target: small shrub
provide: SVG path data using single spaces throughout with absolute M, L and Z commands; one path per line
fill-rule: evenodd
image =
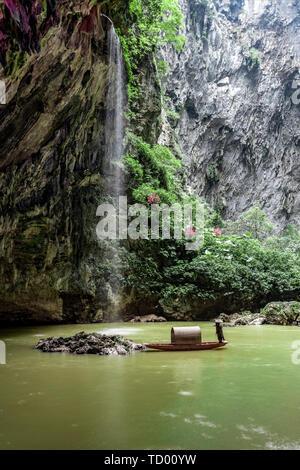
M 252 65 L 255 67 L 259 67 L 261 63 L 260 51 L 257 49 L 253 47 L 254 48 L 250 48 L 249 52 L 251 61 L 252 61 Z
M 220 179 L 220 172 L 218 169 L 216 164 L 210 164 L 207 168 L 206 173 L 206 177 L 209 183 L 212 184 L 216 184 Z

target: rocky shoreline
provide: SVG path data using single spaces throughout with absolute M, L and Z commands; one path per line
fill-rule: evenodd
M 300 326 L 300 303 L 295 301 L 296 302 L 274 302 L 270 303 L 259 312 L 261 313 L 253 313 L 249 311 L 245 311 L 240 313 L 229 314 L 221 313 L 217 319 L 224 321 L 224 327 L 234 327 L 250 325 L 257 326 L 265 324 L 273 325 L 292 326 Z
M 223 327 L 234 327 L 250 325 L 253 326 L 257 326 L 265 324 L 265 318 L 258 313 L 254 314 L 250 312 L 240 312 L 242 313 L 237 313 L 229 315 L 225 314 L 221 314 L 217 319 L 223 321 Z
M 143 351 L 147 348 L 141 344 L 137 344 L 119 335 L 110 336 L 99 333 L 89 333 L 81 332 L 67 338 L 59 337 L 50 337 L 45 339 L 41 339 L 35 347 L 35 348 L 44 352 L 56 352 L 76 354 L 91 354 L 103 356 L 116 355 L 128 355 L 134 351 Z
M 140 316 L 136 316 L 129 321 L 131 323 L 147 323 L 152 322 L 150 323 L 157 322 L 164 322 L 168 321 L 162 316 L 158 316 L 154 314 L 150 314 L 148 315 Z

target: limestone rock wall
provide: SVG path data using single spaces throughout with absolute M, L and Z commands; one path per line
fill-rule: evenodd
M 299 80 L 300 50 L 300 2 L 281 0 L 218 0 L 214 1 L 180 0 L 185 19 L 184 33 L 188 39 L 183 51 L 178 53 L 168 46 L 162 50 L 161 54 L 170 69 L 163 81 L 169 109 L 178 113 L 179 117 L 174 127 L 181 150 L 187 166 L 190 186 L 213 206 L 218 208 L 226 219 L 235 219 L 242 211 L 249 209 L 258 199 L 279 231 L 289 224 L 300 225 L 300 163 L 300 84 Z M 166 125 L 160 141 L 168 140 L 168 129 Z
M 14 77 L 6 78 L 6 106 L 0 106 L 0 323 L 61 322 L 95 322 L 120 319 L 120 312 L 130 316 L 140 313 L 139 304 L 142 300 L 129 293 L 126 299 L 122 299 L 114 289 L 114 279 L 119 275 L 117 263 L 119 258 L 115 252 L 97 239 L 96 228 L 98 221 L 96 214 L 97 206 L 107 200 L 107 190 L 110 180 L 104 169 L 106 102 L 108 71 L 107 28 L 109 24 L 108 19 L 103 19 L 103 24 L 97 23 L 97 34 L 94 38 L 83 37 L 83 44 L 77 41 L 67 39 L 68 32 L 63 24 L 54 25 L 43 40 L 41 52 L 28 56 L 25 64 Z M 160 96 L 153 64 L 151 59 L 144 60 L 137 75 L 137 82 L 146 91 L 142 94 L 139 118 L 131 120 L 131 128 L 142 135 L 151 135 L 154 143 L 159 128 L 158 119 L 160 112 Z

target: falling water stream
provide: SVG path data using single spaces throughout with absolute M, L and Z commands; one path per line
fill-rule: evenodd
M 107 193 L 113 197 L 117 197 L 124 194 L 124 187 L 121 176 L 121 160 L 123 149 L 123 143 L 125 127 L 125 119 L 124 114 L 127 100 L 126 93 L 126 81 L 124 61 L 120 42 L 113 25 L 111 25 L 108 32 L 108 74 L 107 78 L 108 86 L 107 90 L 106 109 L 105 138 L 104 174 L 107 176 Z
M 103 172 L 105 183 L 105 193 L 107 198 L 107 202 L 113 203 L 116 210 L 118 206 L 118 198 L 125 194 L 125 188 L 122 167 L 122 157 L 124 148 L 123 144 L 125 129 L 125 113 L 127 102 L 125 65 L 120 41 L 111 21 L 107 35 L 108 57 L 107 90 L 106 105 L 105 138 L 105 150 L 103 162 Z M 109 240 L 107 247 L 107 256 L 111 269 L 107 282 L 108 302 L 109 303 L 107 319 L 116 321 L 119 317 L 121 298 L 120 276 L 121 278 L 120 244 L 119 240 Z

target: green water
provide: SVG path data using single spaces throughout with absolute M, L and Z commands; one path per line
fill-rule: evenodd
M 83 330 L 91 332 L 112 329 L 137 342 L 168 341 L 172 324 L 135 324 L 46 326 L 0 330 L 0 339 L 5 341 L 7 348 L 7 365 L 0 365 L 0 449 L 262 449 L 300 449 L 300 365 L 294 365 L 291 359 L 293 342 L 300 339 L 300 328 L 271 326 L 230 328 L 224 330 L 226 338 L 230 343 L 225 349 L 212 351 L 178 352 L 140 352 L 128 357 L 109 357 L 45 354 L 32 348 L 42 336 L 67 336 Z M 215 340 L 214 324 L 201 323 L 203 340 Z M 183 323 L 186 327 L 194 323 Z

